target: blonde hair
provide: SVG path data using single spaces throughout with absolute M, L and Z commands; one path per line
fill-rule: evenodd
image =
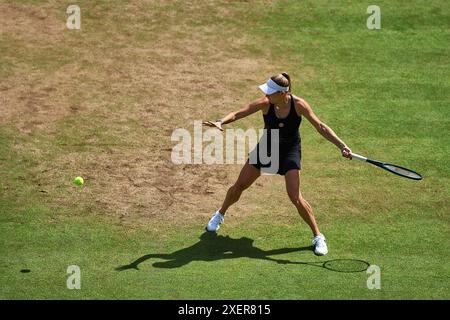
M 288 87 L 288 91 L 291 92 L 291 83 L 290 76 L 285 72 L 282 73 L 277 75 L 272 76 L 271 79 L 273 81 L 277 84 L 284 87 Z

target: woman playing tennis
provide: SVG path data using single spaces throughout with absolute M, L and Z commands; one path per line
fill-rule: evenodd
M 222 125 L 227 124 L 250 115 L 258 111 L 262 112 L 267 134 L 265 148 L 262 148 L 264 135 L 256 147 L 250 154 L 257 157 L 250 156 L 242 169 L 236 182 L 229 188 L 222 205 L 213 215 L 206 227 L 207 231 L 216 232 L 224 220 L 226 212 L 230 206 L 238 201 L 243 191 L 250 187 L 266 168 L 275 168 L 274 173 L 284 175 L 287 193 L 290 199 L 303 219 L 310 227 L 314 236 L 313 243 L 315 255 L 326 255 L 328 251 L 325 237 L 320 231 L 309 203 L 302 197 L 299 187 L 299 175 L 301 155 L 301 140 L 299 132 L 299 127 L 303 116 L 312 124 L 321 135 L 334 144 L 340 149 L 342 156 L 351 159 L 351 150 L 331 129 L 316 116 L 308 103 L 303 99 L 291 94 L 291 81 L 287 72 L 272 77 L 264 84 L 259 87 L 265 96 L 252 102 L 240 110 L 230 113 L 220 120 L 203 122 L 206 125 L 223 130 Z M 267 154 L 272 159 L 277 155 L 276 167 L 272 165 L 274 161 L 267 163 L 262 160 L 261 153 L 262 149 L 269 150 Z M 269 137 L 277 137 L 276 141 Z M 275 144 L 279 148 L 274 148 Z

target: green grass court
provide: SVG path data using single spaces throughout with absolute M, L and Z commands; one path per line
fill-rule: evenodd
M 449 170 L 450 8 L 448 1 L 268 1 L 217 1 L 197 0 L 188 5 L 183 1 L 77 1 L 81 9 L 81 30 L 66 30 L 66 8 L 72 1 L 0 1 L 0 170 L 0 299 L 450 299 L 450 265 Z M 261 96 L 256 87 L 271 75 L 287 70 L 293 79 L 293 93 L 308 100 L 316 114 L 357 153 L 417 170 L 425 177 L 421 182 L 403 179 L 372 166 L 342 158 L 338 149 L 318 134 L 305 118 L 301 124 L 302 150 L 301 192 L 312 206 L 322 232 L 327 236 L 330 254 L 317 258 L 310 249 L 312 236 L 290 202 L 281 177 L 261 177 L 230 210 L 216 238 L 202 235 L 206 223 L 239 173 L 241 165 L 174 165 L 170 163 L 171 133 L 176 127 L 191 130 L 194 119 L 214 120 Z M 367 289 L 367 272 L 343 273 L 321 268 L 319 264 L 332 259 L 359 259 L 381 268 L 381 289 Z M 381 8 L 381 30 L 367 30 L 367 9 L 373 3 Z M 68 265 L 78 265 L 81 270 L 81 290 L 69 290 L 66 285 Z M 263 123 L 259 113 L 230 125 L 229 128 L 260 128 Z M 138 269 L 115 270 L 141 258 Z M 79 174 L 87 181 L 82 188 L 70 182 Z M 266 256 L 262 253 L 280 249 L 281 255 Z M 288 261 L 280 264 L 266 257 Z

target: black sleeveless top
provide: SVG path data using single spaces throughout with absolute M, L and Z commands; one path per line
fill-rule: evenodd
M 289 114 L 284 118 L 278 118 L 275 113 L 275 108 L 273 104 L 270 104 L 268 113 L 264 115 L 263 113 L 265 127 L 270 138 L 270 131 L 273 129 L 279 129 L 280 146 L 280 150 L 286 150 L 292 148 L 290 147 L 299 146 L 301 139 L 299 132 L 299 128 L 301 123 L 302 117 L 298 115 L 295 109 L 295 104 L 294 99 L 292 95 L 290 95 L 291 99 L 290 108 Z

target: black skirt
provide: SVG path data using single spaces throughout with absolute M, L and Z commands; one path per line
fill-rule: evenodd
M 301 169 L 301 143 L 291 144 L 288 146 L 280 146 L 278 161 L 268 161 L 268 157 L 263 157 L 261 159 L 259 151 L 260 147 L 259 142 L 256 147 L 250 152 L 248 162 L 255 167 L 265 173 L 271 174 L 275 174 L 284 175 L 290 170 L 294 169 L 299 170 Z M 268 156 L 269 158 L 271 155 L 269 151 Z

